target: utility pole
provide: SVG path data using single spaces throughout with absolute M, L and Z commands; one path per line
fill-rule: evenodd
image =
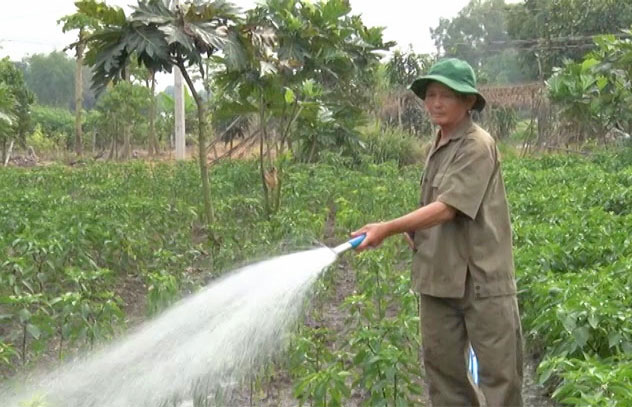
M 174 89 L 175 111 L 175 156 L 176 160 L 185 160 L 185 117 L 184 98 L 183 77 L 178 67 L 174 67 Z

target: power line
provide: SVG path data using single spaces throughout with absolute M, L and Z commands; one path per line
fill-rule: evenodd
M 615 38 L 622 39 L 632 38 L 632 35 L 625 33 L 604 33 L 602 34 L 598 34 L 583 36 L 576 36 L 556 37 L 546 38 L 546 37 L 530 39 L 516 39 L 508 40 L 490 41 L 490 44 L 497 45 L 513 44 L 518 45 L 539 45 L 543 43 L 567 43 L 565 45 L 570 42 L 594 41 L 597 37 L 608 36 L 614 36 Z
M 53 46 L 57 46 L 61 44 L 49 42 L 44 42 L 32 40 L 26 40 L 6 39 L 0 39 L 0 43 L 5 42 L 9 42 L 21 44 L 31 44 L 40 45 Z
M 487 43 L 483 43 L 481 48 L 475 51 L 477 53 L 499 53 L 506 50 L 527 51 L 548 50 L 587 49 L 597 47 L 594 41 L 597 37 L 608 36 L 612 36 L 618 39 L 631 39 L 632 35 L 625 33 L 605 33 L 583 36 L 572 36 L 545 38 L 523 39 L 518 39 L 491 41 Z M 463 47 L 472 47 L 473 43 L 458 42 L 450 45 L 459 51 Z

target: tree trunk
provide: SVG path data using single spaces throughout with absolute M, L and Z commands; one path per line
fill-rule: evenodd
M 151 87 L 150 89 L 151 93 L 151 97 L 149 124 L 149 155 L 153 156 L 158 153 L 158 145 L 156 137 L 155 126 L 156 107 L 155 88 L 155 72 L 151 71 Z
M 14 145 L 14 140 L 12 140 L 9 147 L 8 151 L 3 159 L 4 164 L 5 168 L 7 166 L 11 156 L 13 147 Z M 4 153 L 3 156 L 5 155 Z
M 108 160 L 112 160 L 117 158 L 116 155 L 116 141 L 118 129 L 118 126 L 115 126 L 115 130 L 112 135 L 112 138 L 110 150 L 108 157 Z
M 315 154 L 316 150 L 316 145 L 317 143 L 316 136 L 314 136 L 307 162 L 310 163 L 311 163 Z
M 79 29 L 79 40 L 76 49 L 75 87 L 75 151 L 78 156 L 81 156 L 83 152 L 82 129 L 82 116 L 83 94 L 83 83 L 82 72 L 84 57 L 84 37 L 85 33 L 83 29 Z
M 402 127 L 402 112 L 403 98 L 399 96 L 397 98 L 397 109 L 398 121 L 398 125 L 401 130 Z
M 204 205 L 206 220 L 208 224 L 214 223 L 214 214 L 210 197 L 210 186 L 206 153 L 206 145 L 207 141 L 206 132 L 206 109 L 203 103 L 198 105 L 198 111 L 199 133 L 198 137 L 199 151 L 199 160 L 202 182 L 202 189 L 204 200 Z
M 262 93 L 260 100 L 259 118 L 260 126 L 260 146 L 259 151 L 260 155 L 259 159 L 260 173 L 262 183 L 264 203 L 264 212 L 267 218 L 271 215 L 269 196 L 269 192 L 266 180 L 265 159 L 264 151 L 265 139 L 267 137 L 267 133 L 265 123 L 265 108 Z
M 131 156 L 131 140 L 130 142 L 131 134 L 131 125 L 125 124 L 123 127 L 123 142 L 122 159 L 129 160 Z M 130 72 L 129 68 L 125 68 L 123 72 L 123 76 L 125 81 L 130 81 Z
M 202 185 L 202 189 L 204 205 L 204 216 L 208 226 L 214 222 L 214 213 L 211 201 L 210 186 L 206 153 L 207 149 L 206 124 L 206 108 L 204 102 L 196 91 L 191 79 L 188 74 L 183 64 L 178 66 L 197 104 L 198 116 L 198 138 L 199 162 Z
M 6 146 L 7 140 L 6 138 L 2 138 L 2 162 L 4 162 L 6 158 L 7 148 L 7 144 Z
M 288 142 L 288 148 L 292 148 L 289 142 L 290 138 L 290 132 L 294 122 L 299 116 L 304 107 L 296 105 L 293 110 L 283 131 L 280 138 L 277 142 L 277 154 L 276 158 L 277 178 L 276 189 L 274 192 L 274 212 L 278 211 L 280 207 L 281 192 L 283 183 L 284 173 L 284 163 L 285 143 Z

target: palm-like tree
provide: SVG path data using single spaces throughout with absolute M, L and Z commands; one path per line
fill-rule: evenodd
M 204 216 L 207 222 L 212 222 L 214 218 L 210 197 L 210 191 L 206 153 L 207 137 L 207 108 L 202 96 L 196 89 L 191 77 L 187 71 L 187 67 L 196 66 L 204 79 L 206 73 L 203 58 L 211 56 L 221 50 L 224 54 L 227 67 L 237 66 L 243 58 L 240 44 L 235 26 L 238 22 L 238 9 L 232 4 L 223 0 L 206 1 L 202 0 L 188 0 L 179 5 L 174 0 L 140 0 L 129 17 L 100 29 L 86 39 L 89 49 L 87 62 L 93 66 L 93 81 L 97 90 L 102 89 L 111 81 L 120 79 L 133 55 L 141 65 L 154 72 L 165 71 L 170 73 L 174 66 L 180 70 L 196 103 L 198 112 L 198 137 L 199 157 L 204 203 Z

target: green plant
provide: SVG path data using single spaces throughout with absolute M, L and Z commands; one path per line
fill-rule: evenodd
M 154 272 L 148 273 L 146 277 L 148 286 L 147 305 L 148 314 L 151 315 L 158 313 L 174 302 L 178 297 L 179 292 L 178 289 L 179 287 L 178 282 L 175 276 L 164 271 L 160 272 Z
M 0 363 L 6 366 L 11 366 L 13 358 L 17 357 L 18 353 L 12 345 L 0 341 Z
M 422 163 L 429 147 L 429 142 L 421 140 L 404 130 L 388 126 L 384 127 L 378 122 L 375 123 L 362 129 L 360 139 L 364 148 L 364 152 L 370 161 L 379 164 L 394 160 L 399 166 L 418 164 Z

